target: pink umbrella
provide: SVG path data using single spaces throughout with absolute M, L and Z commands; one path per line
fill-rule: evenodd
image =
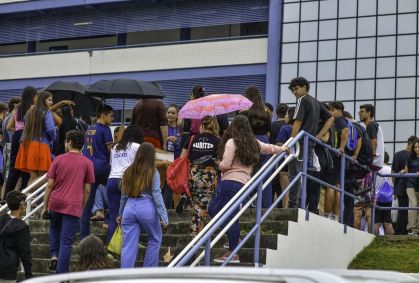
M 253 103 L 249 100 L 243 96 L 238 94 L 213 94 L 198 99 L 192 100 L 186 103 L 182 108 L 179 113 L 179 118 L 197 119 L 201 119 L 206 116 L 214 116 L 228 113 L 233 112 L 238 110 L 247 109 L 251 107 Z

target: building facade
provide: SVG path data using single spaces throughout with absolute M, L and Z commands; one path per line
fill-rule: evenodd
M 42 88 L 59 79 L 89 84 L 99 80 L 120 77 L 158 81 L 166 95 L 165 104 L 175 103 L 181 105 L 187 101 L 192 87 L 202 83 L 208 93 L 243 93 L 247 85 L 255 85 L 260 88 L 266 101 L 276 105 L 279 101 L 294 105 L 295 99 L 286 87 L 294 76 L 305 76 L 311 83 L 311 94 L 323 101 L 341 100 L 351 114 L 357 116 L 359 105 L 369 103 L 376 105 L 376 117 L 384 131 L 387 151 L 391 154 L 403 147 L 409 135 L 419 133 L 418 114 L 418 5 L 417 0 L 213 0 L 51 0 L 17 1 L 7 0 L 0 3 L 0 101 L 6 101 L 12 96 L 19 95 L 26 84 Z M 110 100 L 110 104 L 119 110 L 124 102 L 120 100 Z M 132 108 L 136 101 L 125 100 L 125 108 Z

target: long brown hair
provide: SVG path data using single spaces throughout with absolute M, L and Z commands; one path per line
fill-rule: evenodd
M 23 142 L 29 142 L 33 140 L 37 140 L 42 139 L 43 133 L 45 127 L 44 118 L 49 109 L 48 105 L 46 103 L 46 99 L 53 95 L 49 92 L 45 91 L 41 91 L 37 93 L 33 107 L 28 111 L 24 129 L 23 134 Z
M 216 136 L 219 136 L 219 125 L 216 118 L 211 116 L 206 116 L 201 119 L 201 126 L 207 131 Z
M 79 255 L 79 260 L 77 266 L 77 270 L 80 271 L 100 269 L 107 269 L 116 268 L 116 265 L 112 261 L 107 258 L 107 252 L 103 244 L 102 240 L 98 237 L 94 235 L 91 235 L 81 240 L 78 247 Z
M 253 102 L 253 104 L 249 109 L 249 117 L 250 117 L 261 120 L 269 120 L 271 119 L 270 115 L 266 110 L 265 105 L 262 100 L 262 97 L 259 90 L 256 86 L 250 86 L 246 88 L 245 95 L 249 100 Z
M 218 148 L 218 159 L 222 160 L 224 153 L 225 145 L 229 139 L 233 139 L 236 148 L 235 155 L 234 159 L 246 166 L 253 166 L 258 163 L 260 156 L 260 148 L 255 136 L 252 131 L 249 121 L 247 117 L 241 114 L 240 114 L 235 117 L 230 125 L 224 134 Z
M 154 146 L 150 143 L 144 142 L 140 147 L 136 154 L 133 164 L 128 167 L 125 172 L 122 179 L 122 192 L 129 197 L 137 198 L 144 192 L 150 192 L 155 169 L 155 150 Z

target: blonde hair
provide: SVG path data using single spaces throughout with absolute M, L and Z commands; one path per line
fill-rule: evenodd
M 216 118 L 211 116 L 206 116 L 201 119 L 201 126 L 207 131 L 217 136 L 219 135 L 219 126 L 218 122 Z

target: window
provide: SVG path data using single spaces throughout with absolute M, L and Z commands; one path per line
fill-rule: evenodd
M 396 37 L 394 36 L 389 36 L 387 37 L 378 37 L 377 40 L 377 56 L 393 56 L 395 55 L 396 41 Z
M 292 23 L 294 24 L 284 24 L 283 27 L 283 42 L 294 42 L 298 41 L 299 33 L 299 26 L 298 22 L 297 24 Z
M 373 78 L 375 73 L 375 60 L 373 59 L 361 59 L 357 60 L 357 68 L 356 75 L 357 73 L 357 78 Z
M 389 58 L 378 58 L 377 61 L 377 77 L 394 77 L 395 73 L 395 57 L 391 57 Z
M 343 20 L 339 20 L 339 38 L 355 37 L 356 33 L 356 20 L 354 19 L 345 19 Z
M 376 17 L 365 17 L 361 18 L 358 18 L 358 36 L 375 36 L 376 34 Z
M 364 0 L 357 2 L 359 3 L 358 12 L 358 16 L 365 16 L 372 15 L 376 15 L 376 5 L 377 1 L 375 0 Z
M 356 15 L 357 0 L 347 0 L 343 1 L 339 1 L 339 17 L 355 17 Z
M 283 19 L 284 22 L 295 22 L 299 21 L 300 4 L 298 3 L 287 3 L 289 4 L 284 4 Z
M 397 87 L 396 96 L 397 98 L 408 97 L 414 97 L 416 92 L 416 88 L 415 83 L 416 79 L 414 78 L 398 78 L 397 81 Z
M 413 121 L 397 121 L 396 124 L 396 140 L 394 141 L 398 141 L 406 143 L 407 139 L 413 134 L 414 134 L 415 122 Z
M 354 98 L 355 91 L 354 86 L 354 81 L 342 81 L 337 83 L 336 100 L 353 100 Z
M 319 62 L 318 65 L 318 79 L 319 81 L 334 80 L 335 78 L 335 66 L 336 62 L 332 61 L 334 62 Z
M 337 0 L 329 0 L 327 1 L 320 1 L 320 19 L 324 19 L 335 18 L 337 17 Z
M 317 20 L 318 18 L 318 6 L 319 6 L 317 1 L 313 1 L 315 2 L 310 2 L 302 3 L 301 14 L 301 20 Z
M 281 81 L 284 82 L 288 82 L 292 80 L 297 74 L 297 64 L 282 64 L 281 71 Z
M 376 82 L 376 88 L 377 92 L 376 93 L 376 97 L 380 99 L 385 98 L 394 98 L 395 94 L 395 79 L 377 79 Z
M 415 113 L 415 99 L 400 99 L 396 100 L 396 118 L 399 119 L 413 119 L 412 114 Z M 415 128 L 411 126 L 410 131 L 411 131 Z
M 398 57 L 397 62 L 397 76 L 415 76 L 416 68 L 416 56 L 408 56 L 406 57 Z
M 355 52 L 356 48 L 355 43 L 356 45 L 356 40 L 354 39 L 349 39 L 347 40 L 339 40 L 338 43 L 338 59 L 350 58 L 354 58 L 355 56 Z
M 283 44 L 282 47 L 282 62 L 296 62 L 298 58 L 298 43 L 293 43 L 291 44 Z
M 396 16 L 394 15 L 390 15 L 392 16 L 378 16 L 378 35 L 392 35 L 396 33 Z
M 410 12 L 416 12 L 417 10 L 417 0 L 399 0 L 398 3 L 398 11 L 399 13 Z
M 301 31 L 300 40 L 303 41 L 313 40 L 317 40 L 317 28 L 318 23 L 316 22 L 303 22 L 305 23 L 301 23 Z
M 334 39 L 336 38 L 337 26 L 337 20 L 330 20 L 325 21 L 320 21 L 319 32 L 319 39 Z
M 413 14 L 398 15 L 398 33 L 401 34 L 412 33 L 416 33 L 416 19 L 417 13 Z
M 336 41 L 334 40 L 330 41 L 320 41 L 319 44 L 319 49 L 318 51 L 319 55 L 318 59 L 321 60 L 326 60 L 335 59 L 336 57 L 335 51 L 336 49 Z
M 397 37 L 397 54 L 400 55 L 412 55 L 416 54 L 416 35 L 402 35 Z
M 305 43 L 301 43 L 300 46 L 300 61 L 315 61 L 317 57 L 317 42 L 307 42 Z
M 366 57 L 375 57 L 375 45 L 376 43 L 375 38 L 360 38 L 358 39 L 357 48 L 357 55 L 359 58 Z
M 374 84 L 375 84 L 374 80 L 358 80 L 356 83 L 356 98 L 357 100 L 364 99 L 373 99 L 374 97 L 374 91 L 375 87 Z
M 317 83 L 317 99 L 321 101 L 334 101 L 335 99 L 335 83 L 333 82 L 321 82 Z
M 299 72 L 298 76 L 302 76 L 306 78 L 309 81 L 315 81 L 316 79 L 316 63 L 300 63 L 299 66 Z M 312 87 L 311 85 L 310 87 Z
M 376 110 L 375 119 L 378 120 L 394 120 L 394 100 L 384 100 L 382 101 L 376 101 Z M 392 140 L 393 133 L 392 135 L 391 133 L 391 139 L 384 139 L 387 140 Z M 388 135 L 388 133 L 390 132 L 386 131 Z
M 341 60 L 343 61 L 338 61 L 337 70 L 337 79 L 339 80 L 350 79 L 354 79 L 355 77 L 355 60 Z
M 381 14 L 388 14 L 395 13 L 396 11 L 396 7 L 397 1 L 391 0 L 378 0 L 378 13 Z

